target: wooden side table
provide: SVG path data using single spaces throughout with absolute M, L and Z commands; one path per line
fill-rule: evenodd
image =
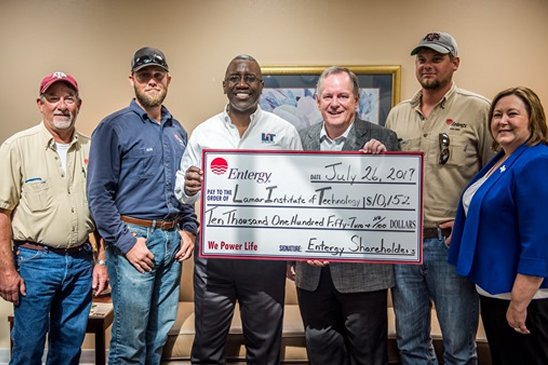
M 88 333 L 93 333 L 95 337 L 95 364 L 105 365 L 106 363 L 105 333 L 108 328 L 112 324 L 114 316 L 113 307 L 109 296 L 107 301 L 93 301 L 91 309 L 86 331 Z
M 105 335 L 106 331 L 113 321 L 114 316 L 113 309 L 110 297 L 106 297 L 104 298 L 94 298 L 93 301 L 86 330 L 86 333 L 94 334 L 95 338 L 95 363 L 98 365 L 106 365 Z M 13 322 L 14 318 L 11 314 L 8 319 L 10 326 L 10 333 L 13 327 Z M 10 350 L 12 346 L 10 335 Z

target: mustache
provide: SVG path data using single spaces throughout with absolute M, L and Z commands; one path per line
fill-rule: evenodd
M 55 116 L 70 116 L 73 114 L 69 111 L 64 112 L 62 111 L 57 111 L 52 114 Z

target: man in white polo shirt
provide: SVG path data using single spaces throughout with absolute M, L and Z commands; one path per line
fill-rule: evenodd
M 248 364 L 274 365 L 279 363 L 280 353 L 286 266 L 285 261 L 230 260 L 200 258 L 196 250 L 194 280 L 195 302 L 195 322 L 196 334 L 192 350 L 191 360 L 193 364 L 225 364 L 224 349 L 236 301 L 240 304 Z M 272 149 L 299 150 L 303 148 L 297 130 L 288 122 L 260 108 L 258 103 L 263 87 L 263 81 L 260 66 L 252 56 L 241 55 L 234 58 L 228 66 L 222 86 L 229 101 L 225 110 L 202 123 L 192 133 L 178 172 L 175 193 L 183 203 L 193 203 L 197 201 L 201 187 L 201 167 L 202 150 L 206 148 L 229 149 Z

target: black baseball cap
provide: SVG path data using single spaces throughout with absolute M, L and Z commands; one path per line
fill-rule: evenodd
M 157 66 L 162 68 L 167 71 L 169 71 L 167 62 L 164 53 L 160 50 L 155 48 L 149 47 L 144 47 L 136 51 L 132 59 L 131 66 L 131 71 L 135 72 L 145 67 L 152 66 Z

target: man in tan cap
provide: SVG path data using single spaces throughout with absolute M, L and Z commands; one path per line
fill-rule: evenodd
M 431 307 L 434 302 L 442 331 L 445 364 L 477 364 L 475 338 L 478 322 L 478 298 L 473 286 L 467 279 L 457 276 L 455 268 L 447 263 L 447 253 L 458 200 L 462 189 L 492 156 L 491 141 L 487 120 L 489 101 L 482 96 L 457 88 L 451 78 L 460 65 L 457 43 L 450 34 L 443 32 L 432 32 L 425 35 L 410 53 L 415 56 L 416 76 L 422 87 L 412 99 L 404 101 L 392 109 L 388 116 L 386 126 L 394 130 L 401 140 L 401 149 L 405 151 L 424 151 L 424 200 L 423 265 L 395 265 L 395 284 L 393 294 L 396 317 L 397 343 L 400 351 L 402 364 L 438 364 L 430 335 Z
M 75 130 L 75 124 L 81 103 L 78 93 L 78 85 L 73 76 L 60 72 L 55 72 L 44 77 L 40 86 L 37 104 L 44 119 L 39 125 L 16 134 L 5 141 L 0 147 L 0 175 L 2 179 L 0 186 L 0 296 L 14 305 L 14 325 L 11 335 L 13 346 L 10 364 L 40 364 L 44 347 L 46 332 L 49 332 L 47 364 L 78 364 L 91 305 L 92 285 L 98 295 L 105 289 L 107 280 L 103 246 L 99 245 L 98 256 L 94 267 L 89 235 L 95 228 L 87 207 L 85 183 L 90 140 Z

